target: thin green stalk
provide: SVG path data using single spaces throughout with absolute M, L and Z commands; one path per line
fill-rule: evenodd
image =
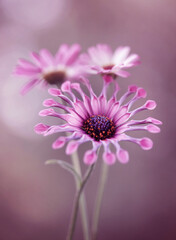
M 81 194 L 80 203 L 80 210 L 82 226 L 83 230 L 84 240 L 89 240 L 89 227 L 87 213 L 87 206 L 86 202 L 85 195 L 84 193 Z M 72 161 L 72 163 L 76 172 L 77 172 L 80 177 L 81 178 L 82 178 L 82 174 L 81 169 L 79 158 L 77 151 L 71 155 Z M 80 187 L 80 183 L 78 179 L 76 177 L 75 179 L 77 192 Z M 68 137 L 70 133 L 66 132 L 66 134 Z M 67 104 L 62 100 L 61 100 L 63 104 Z M 59 84 L 58 87 L 59 88 L 60 88 Z
M 84 239 L 87 240 L 89 240 L 89 227 L 87 213 L 87 208 L 85 196 L 84 191 L 81 195 L 80 200 L 80 210 L 82 223 Z M 77 152 L 73 153 L 71 157 L 72 157 L 72 161 L 74 168 L 77 172 L 80 177 L 82 178 L 82 176 L 80 164 Z M 78 179 L 76 178 L 75 177 L 76 187 L 77 191 L 78 191 L 80 187 L 80 183 Z
M 91 240 L 96 240 L 97 236 L 97 232 L 99 220 L 101 205 L 104 191 L 107 178 L 108 174 L 108 166 L 107 164 L 103 162 L 101 171 L 100 176 L 96 198 L 94 210 L 92 224 L 92 236 Z
M 71 219 L 69 228 L 68 233 L 66 240 L 72 240 L 75 229 L 77 217 L 78 213 L 79 205 L 81 194 L 84 188 L 86 183 L 90 176 L 94 168 L 94 165 L 96 164 L 92 164 L 87 171 L 85 175 L 83 180 L 82 181 L 78 190 L 75 197 L 75 202 L 73 207 L 73 211 Z

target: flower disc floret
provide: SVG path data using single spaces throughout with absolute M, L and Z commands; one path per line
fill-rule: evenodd
M 82 128 L 84 131 L 96 141 L 105 140 L 105 139 L 110 138 L 114 136 L 116 130 L 114 122 L 112 120 L 105 116 L 98 115 L 94 115 L 90 117 L 85 121 L 84 122 Z

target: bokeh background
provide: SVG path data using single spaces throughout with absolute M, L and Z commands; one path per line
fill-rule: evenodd
M 18 78 L 12 77 L 11 73 L 19 57 L 28 58 L 30 51 L 38 51 L 42 48 L 47 48 L 54 54 L 61 43 L 80 43 L 84 52 L 90 46 L 100 43 L 106 43 L 111 45 L 113 49 L 120 45 L 130 45 L 133 53 L 139 53 L 143 64 L 129 71 L 133 74 L 127 79 L 118 79 L 123 92 L 129 84 L 133 83 L 145 88 L 148 93 L 148 98 L 157 100 L 158 105 L 155 111 L 150 112 L 151 116 L 158 118 L 164 122 L 161 133 L 150 137 L 154 140 L 154 148 L 150 151 L 143 151 L 137 146 L 129 143 L 122 145 L 130 152 L 130 163 L 124 166 L 118 162 L 109 169 L 109 176 L 103 201 L 98 236 L 99 240 L 115 239 L 132 240 L 176 240 L 176 142 L 175 138 L 176 132 L 175 110 L 176 102 L 176 2 L 172 0 L 94 0 L 0 0 L 0 240 L 65 240 L 75 189 L 72 176 L 58 166 L 45 166 L 44 161 L 55 158 L 70 161 L 69 156 L 65 156 L 64 149 L 55 151 L 51 149 L 51 145 L 56 136 L 44 138 L 35 134 L 33 130 L 34 125 L 43 120 L 37 114 L 42 108 L 42 101 L 49 96 L 47 91 L 36 88 L 24 97 L 19 95 L 20 88 L 27 81 Z M 92 214 L 101 162 L 100 158 L 96 169 L 86 188 L 86 192 L 90 219 Z M 74 240 L 83 240 L 79 217 Z M 98 92 L 101 80 L 91 82 Z M 84 145 L 79 150 L 80 158 L 88 147 Z M 85 171 L 85 166 L 81 165 Z

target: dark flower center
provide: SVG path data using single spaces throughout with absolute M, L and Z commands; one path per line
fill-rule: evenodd
M 97 141 L 104 140 L 108 138 L 110 138 L 114 136 L 116 130 L 114 122 L 112 120 L 105 116 L 98 115 L 94 115 L 92 116 L 83 122 L 83 124 L 82 129 L 90 136 L 95 140 Z
M 103 69 L 106 70 L 110 70 L 115 66 L 113 64 L 109 65 L 103 66 Z M 109 74 L 105 74 L 110 76 L 114 79 L 116 79 L 117 75 L 116 77 L 116 74 L 112 73 L 107 73 Z
M 66 76 L 64 71 L 52 71 L 54 72 L 50 72 L 43 75 L 43 77 L 47 83 L 52 84 L 50 85 L 55 84 L 62 84 L 60 83 L 64 82 Z
M 104 66 L 102 67 L 106 70 L 110 70 L 115 66 L 113 64 Z

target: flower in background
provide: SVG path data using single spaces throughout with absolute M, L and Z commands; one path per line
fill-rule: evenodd
M 87 70 L 89 73 L 96 74 L 96 73 L 106 75 L 111 75 L 114 79 L 118 76 L 120 76 L 124 78 L 128 77 L 130 74 L 126 71 L 124 69 L 132 67 L 137 65 L 140 63 L 138 54 L 133 54 L 129 55 L 130 49 L 131 48 L 127 46 L 125 47 L 119 47 L 115 50 L 114 54 L 111 49 L 108 45 L 100 44 L 99 44 L 95 47 L 90 47 L 88 50 L 88 54 L 83 54 L 82 53 L 81 58 L 84 64 L 87 65 Z
M 60 86 L 64 81 L 71 80 L 78 78 L 82 74 L 84 74 L 83 67 L 80 63 L 79 59 L 78 59 L 80 51 L 80 45 L 76 44 L 69 46 L 63 43 L 58 50 L 55 56 L 52 56 L 50 52 L 46 49 L 42 49 L 39 54 L 34 52 L 31 53 L 31 58 L 33 62 L 23 59 L 20 59 L 14 71 L 14 74 L 27 77 L 29 81 L 24 87 L 20 93 L 24 94 L 32 88 L 40 83 L 44 85 L 50 85 L 54 84 Z
M 84 162 L 87 164 L 93 164 L 97 158 L 97 151 L 102 145 L 104 148 L 103 159 L 108 164 L 113 164 L 117 157 L 120 162 L 125 163 L 129 160 L 128 152 L 126 150 L 122 149 L 119 143 L 122 141 L 130 141 L 139 145 L 142 149 L 147 150 L 151 149 L 153 145 L 152 140 L 148 138 L 137 138 L 127 135 L 128 131 L 145 130 L 153 133 L 157 133 L 161 130 L 157 125 L 162 123 L 158 120 L 150 117 L 140 120 L 133 120 L 133 116 L 142 111 L 147 110 L 153 110 L 156 106 L 155 101 L 149 100 L 145 102 L 145 104 L 138 108 L 131 110 L 131 108 L 135 102 L 142 98 L 146 97 L 145 89 L 134 86 L 129 86 L 127 91 L 118 101 L 116 97 L 119 88 L 116 82 L 112 82 L 115 86 L 114 92 L 111 98 L 107 100 L 106 94 L 109 83 L 104 81 L 104 86 L 99 97 L 95 95 L 88 81 L 87 81 L 86 85 L 90 93 L 90 97 L 86 95 L 78 83 L 72 83 L 68 81 L 62 84 L 61 90 L 53 88 L 49 89 L 49 93 L 53 96 L 57 96 L 64 102 L 63 104 L 58 102 L 53 99 L 48 99 L 43 102 L 44 106 L 49 107 L 56 107 L 65 110 L 65 114 L 56 112 L 53 108 L 45 109 L 38 114 L 41 116 L 52 116 L 64 120 L 66 123 L 62 125 L 57 125 L 49 126 L 41 123 L 35 126 L 35 130 L 38 134 L 42 134 L 45 136 L 55 133 L 62 132 L 69 132 L 72 134 L 68 136 L 61 136 L 53 143 L 52 147 L 55 149 L 62 148 L 67 142 L 66 153 L 71 154 L 77 149 L 80 144 L 91 141 L 92 145 L 92 149 L 88 150 L 84 155 Z M 110 149 L 110 144 L 114 145 L 116 149 L 116 156 Z M 77 92 L 82 98 L 77 98 L 73 91 L 73 90 Z

